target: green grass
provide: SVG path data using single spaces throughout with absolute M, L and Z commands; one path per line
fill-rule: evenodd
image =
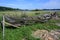
M 45 23 L 38 23 L 31 25 L 25 26 L 27 25 L 22 26 L 19 28 L 5 28 L 5 40 L 21 40 L 25 38 L 27 40 L 40 40 L 42 39 L 32 37 L 31 35 L 33 31 L 36 31 L 37 29 L 44 30 L 49 30 L 47 31 L 54 30 L 59 30 L 60 28 L 60 26 L 55 25 L 55 23 L 60 22 L 60 21 L 56 20 L 51 20 Z M 20 11 L 3 11 L 5 12 L 0 12 L 0 22 L 2 19 L 2 15 L 4 14 L 8 14 L 13 16 L 14 14 L 14 16 L 18 15 L 16 16 L 21 15 L 22 12 Z M 35 13 L 35 11 L 33 12 L 29 12 L 25 13 L 29 16 L 35 16 L 34 12 Z M 2 40 L 2 29 L 0 25 L 0 40 Z M 37 11 L 40 12 L 41 15 L 45 13 L 49 13 L 50 12 L 42 11 Z M 51 11 L 51 13 L 52 13 L 52 12 Z M 59 13 L 59 12 L 58 11 L 58 13 Z
M 0 25 L 0 40 L 2 40 L 2 30 Z
M 36 29 L 45 30 L 43 29 L 50 31 L 51 30 L 55 30 L 60 29 L 60 27 L 55 25 L 45 23 L 43 24 L 39 23 L 41 24 L 37 23 L 39 24 L 34 24 L 30 26 L 23 26 L 18 29 L 17 28 L 15 29 L 9 28 L 11 29 L 7 28 L 5 30 L 5 40 L 21 40 L 25 38 L 27 39 L 25 40 L 40 40 L 31 36 L 32 32 L 38 30 Z

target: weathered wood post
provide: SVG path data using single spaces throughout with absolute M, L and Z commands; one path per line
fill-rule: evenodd
M 3 40 L 4 40 L 5 34 L 4 30 L 5 28 L 5 19 L 3 14 L 3 20 L 2 24 L 3 28 Z

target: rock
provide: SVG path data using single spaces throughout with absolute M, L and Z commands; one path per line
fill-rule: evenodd
M 59 40 L 60 35 L 60 31 L 58 31 L 54 30 L 56 31 L 52 30 L 49 32 L 46 30 L 38 30 L 36 31 L 31 35 L 36 38 L 41 38 L 43 40 Z
M 53 38 L 49 37 L 48 36 L 48 40 L 53 40 Z
M 44 30 L 38 30 L 32 34 L 34 37 L 39 38 L 45 39 L 45 37 L 47 37 L 48 31 Z M 46 39 L 47 39 L 48 38 L 46 38 Z
M 52 13 L 51 14 L 52 19 L 56 20 L 60 20 L 59 14 L 56 12 Z
M 54 23 L 58 26 L 60 26 L 60 23 Z
M 44 14 L 43 17 L 47 20 L 51 19 L 51 15 L 49 14 Z
M 22 40 L 26 40 L 24 37 Z

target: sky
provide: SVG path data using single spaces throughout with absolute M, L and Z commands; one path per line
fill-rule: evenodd
M 0 6 L 10 7 L 14 8 L 25 9 L 60 9 L 60 0 L 0 0 Z

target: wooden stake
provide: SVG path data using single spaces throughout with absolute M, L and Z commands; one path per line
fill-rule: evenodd
M 5 26 L 5 22 L 4 24 L 5 20 L 4 16 L 3 15 L 3 20 L 2 25 L 3 23 L 2 27 L 3 25 L 3 40 L 4 40 L 4 39 L 5 33 L 4 35 L 5 31 L 4 33 Z

